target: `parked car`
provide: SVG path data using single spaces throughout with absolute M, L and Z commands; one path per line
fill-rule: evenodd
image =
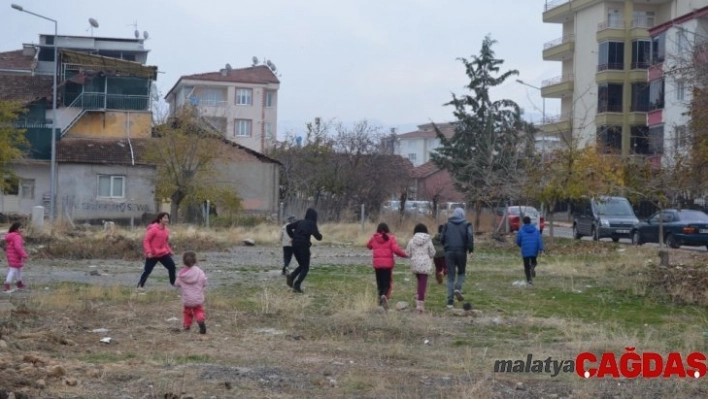
M 432 215 L 432 206 L 430 202 L 426 201 L 421 201 L 409 200 L 405 202 L 405 207 L 404 212 L 408 215 L 423 215 L 428 216 Z M 400 201 L 396 200 L 392 200 L 384 203 L 382 210 L 385 213 L 395 213 L 400 212 Z
M 509 231 L 511 232 L 518 231 L 522 223 L 522 218 L 525 216 L 529 216 L 532 224 L 538 227 L 542 234 L 546 223 L 545 222 L 544 218 L 536 208 L 529 206 L 510 206 L 505 209 L 509 219 Z M 498 223 L 502 222 L 504 215 L 504 211 L 502 207 L 501 215 L 498 215 Z
M 700 210 L 676 209 L 666 209 L 656 213 L 644 221 L 637 223 L 631 232 L 632 243 L 636 245 L 641 245 L 644 243 L 659 243 L 660 216 L 663 219 L 662 226 L 664 242 L 671 248 L 678 248 L 683 245 L 690 246 L 705 246 L 708 250 L 708 215 Z
M 590 236 L 596 241 L 602 238 L 610 237 L 613 242 L 617 242 L 621 238 L 630 238 L 632 229 L 638 222 L 630 203 L 626 198 L 620 197 L 603 196 L 595 198 L 584 198 L 574 203 L 573 220 L 573 235 L 577 240 L 584 236 Z

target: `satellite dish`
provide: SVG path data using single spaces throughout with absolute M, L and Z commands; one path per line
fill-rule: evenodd
M 253 56 L 252 59 L 252 66 L 254 66 L 258 65 L 259 61 L 259 59 L 255 56 Z
M 232 69 L 232 67 L 228 62 L 225 66 L 225 67 L 227 71 L 231 71 Z
M 91 26 L 91 27 L 96 28 L 100 27 L 99 26 L 98 21 L 93 18 L 89 18 L 89 20 L 88 20 Z
M 139 31 L 137 29 L 134 31 L 134 35 L 136 39 L 139 39 L 140 35 Z
M 147 31 L 143 31 L 143 37 L 146 41 L 149 37 L 149 35 Z

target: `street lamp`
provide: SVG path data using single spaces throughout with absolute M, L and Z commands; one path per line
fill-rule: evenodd
M 12 8 L 18 11 L 23 12 L 54 23 L 54 38 L 53 43 L 54 57 L 52 95 L 52 121 L 51 142 L 50 181 L 50 203 L 49 207 L 50 219 L 52 225 L 55 221 L 55 206 L 56 184 L 56 136 L 57 102 L 57 87 L 58 59 L 58 50 L 57 46 L 58 34 L 58 21 L 33 12 L 26 10 L 21 6 L 17 4 L 11 4 Z
M 542 96 L 542 126 L 544 126 L 544 130 L 542 138 L 542 162 L 545 157 L 545 144 L 546 140 L 545 131 L 546 118 L 545 107 L 545 97 Z M 516 79 L 516 82 L 520 84 L 537 90 L 541 93 L 542 89 L 536 86 L 527 83 L 520 79 Z

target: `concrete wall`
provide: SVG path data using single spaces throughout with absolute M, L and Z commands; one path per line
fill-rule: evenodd
M 74 221 L 107 219 L 114 220 L 129 220 L 132 216 L 139 220 L 143 213 L 154 213 L 156 209 L 154 195 L 153 180 L 155 172 L 154 168 L 137 166 L 94 165 L 84 164 L 60 164 L 58 167 L 57 218 L 66 219 L 68 214 Z M 98 175 L 121 175 L 126 177 L 124 198 L 107 199 L 97 198 L 98 180 Z
M 407 138 L 399 140 L 399 145 L 394 149 L 394 153 L 403 157 L 409 160 L 409 154 L 416 154 L 416 160 L 410 162 L 416 167 L 430 161 L 430 152 L 439 147 L 440 147 L 440 140 L 436 138 Z
M 99 112 L 87 112 L 72 126 L 67 133 L 67 137 L 106 138 L 124 138 L 129 136 L 132 138 L 147 138 L 151 137 L 152 120 L 152 114 L 148 111 L 143 112 L 113 111 L 103 111 Z
M 257 161 L 251 162 L 246 162 L 240 161 L 237 163 L 222 163 L 218 168 L 220 171 L 218 175 L 214 177 L 214 184 L 224 185 L 228 187 L 232 187 L 241 197 L 243 202 L 244 211 L 249 212 L 270 213 L 277 212 L 278 207 L 279 189 L 279 179 L 280 165 L 272 163 L 265 163 Z
M 23 198 L 22 191 L 16 195 L 5 195 L 0 190 L 0 213 L 7 214 L 15 214 L 30 215 L 33 207 L 43 205 L 42 199 L 44 194 L 49 194 L 50 188 L 50 168 L 49 162 L 44 163 L 18 164 L 12 166 L 12 168 L 21 179 L 27 179 L 34 180 L 34 193 L 33 198 Z
M 596 36 L 599 24 L 607 19 L 605 4 L 598 4 L 577 12 L 575 18 L 576 40 L 573 66 L 575 71 L 563 71 L 563 73 L 574 73 L 574 90 L 572 104 L 574 135 L 580 140 L 579 144 L 581 147 L 596 141 L 596 131 L 595 118 L 597 110 L 597 85 L 595 80 L 598 63 L 598 51 L 599 47 Z

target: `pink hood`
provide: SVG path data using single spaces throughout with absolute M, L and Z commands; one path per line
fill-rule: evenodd
M 183 267 L 178 273 L 175 286 L 181 289 L 181 293 L 182 301 L 185 306 L 195 306 L 204 304 L 204 289 L 206 286 L 207 279 L 205 273 L 196 265 L 189 267 Z

